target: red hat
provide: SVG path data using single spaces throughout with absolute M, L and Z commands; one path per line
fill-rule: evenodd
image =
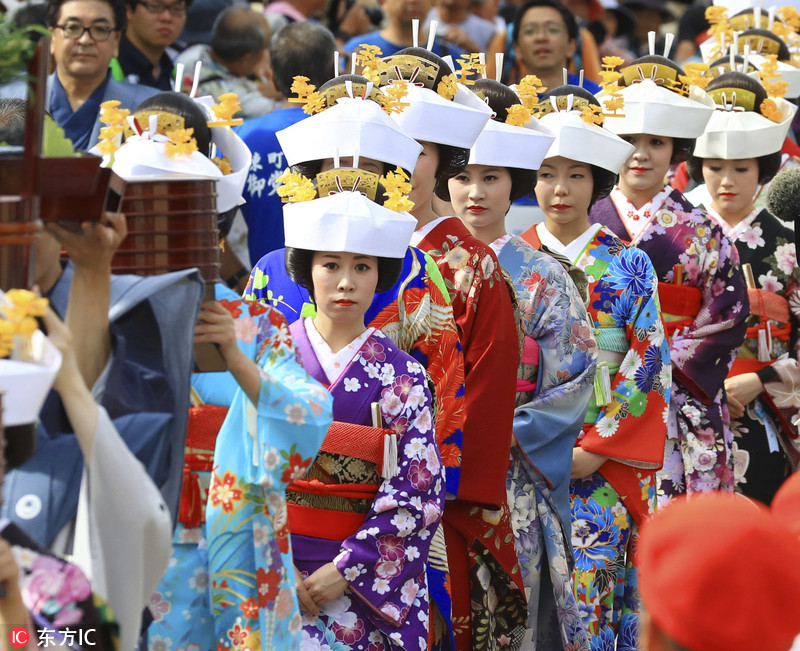
M 800 630 L 800 619 L 792 609 L 800 600 L 800 542 L 781 521 L 764 508 L 743 498 L 719 493 L 708 493 L 686 500 L 679 500 L 657 513 L 642 526 L 639 548 L 639 578 L 641 598 L 648 611 L 661 630 L 677 643 L 693 651 L 787 651 Z
M 774 497 L 772 503 L 772 510 L 775 516 L 779 518 L 796 536 L 800 537 L 800 471 L 789 477 L 784 483 Z

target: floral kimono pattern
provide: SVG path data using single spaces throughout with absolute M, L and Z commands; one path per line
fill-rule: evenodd
M 119 627 L 106 603 L 97 595 L 93 594 L 91 585 L 85 574 L 78 566 L 45 551 L 12 522 L 2 529 L 2 536 L 8 542 L 19 569 L 18 583 L 23 602 L 31 618 L 30 638 L 29 647 L 44 646 L 67 648 L 77 651 L 90 647 L 99 651 L 113 651 L 119 647 Z
M 723 218 L 709 211 L 736 244 L 742 265 L 750 265 L 755 287 L 749 290 L 751 312 L 747 319 L 747 336 L 731 371 L 731 376 L 749 372 L 761 372 L 780 358 L 795 357 L 798 345 L 798 326 L 800 322 L 800 269 L 797 265 L 794 233 L 766 210 L 756 210 L 734 227 L 730 227 Z M 791 423 L 800 411 L 800 402 L 797 398 L 779 407 L 769 394 L 757 398 L 748 406 L 743 417 L 731 422 L 734 437 L 737 489 L 749 496 L 769 504 L 774 494 L 791 471 L 797 456 L 793 442 L 797 436 L 797 430 Z M 767 355 L 759 355 L 759 337 L 766 343 Z M 780 379 L 769 377 L 764 380 L 765 386 L 770 379 Z
M 256 335 L 257 362 L 261 373 L 261 387 L 258 405 L 254 405 L 241 389 L 237 391 L 217 439 L 206 509 L 205 535 L 208 545 L 208 574 L 215 640 L 222 647 L 237 650 L 280 650 L 298 648 L 301 636 L 301 620 L 297 598 L 287 522 L 286 486 L 305 475 L 319 449 L 331 421 L 331 395 L 304 371 L 297 362 L 287 323 L 279 312 L 270 308 Z
M 636 527 L 655 507 L 655 473 L 663 458 L 671 380 L 668 344 L 660 315 L 656 274 L 647 256 L 635 249 L 630 249 L 607 229 L 594 227 L 597 231 L 574 262 L 586 274 L 589 285 L 589 312 L 599 352 L 598 376 L 578 444 L 582 449 L 609 457 L 599 470 L 587 478 L 572 480 L 572 542 L 575 556 L 574 589 L 589 636 L 592 649 L 636 649 L 638 622 L 638 590 L 633 559 Z M 538 239 L 533 228 L 530 232 L 535 246 Z M 608 392 L 601 387 L 606 376 Z
M 416 359 L 428 372 L 435 394 L 436 434 L 446 469 L 448 494 L 457 495 L 460 475 L 464 395 L 464 365 L 449 296 L 441 275 L 433 260 L 417 248 L 409 247 L 406 253 L 400 278 L 390 290 L 376 295 L 365 316 L 365 324 L 382 330 L 402 350 Z M 283 313 L 290 325 L 302 316 L 314 317 L 315 309 L 307 290 L 291 280 L 285 270 L 285 248 L 265 255 L 252 270 L 244 295 L 246 299 L 271 304 Z
M 196 413 L 197 407 L 190 410 L 189 427 L 181 504 L 173 538 L 173 550 L 168 569 L 158 589 L 151 598 L 150 609 L 153 621 L 148 629 L 149 651 L 189 651 L 212 651 L 217 648 L 209 597 L 208 562 L 203 525 L 213 462 L 214 443 L 228 407 L 233 401 L 238 385 L 230 373 L 193 373 L 191 384 L 204 405 L 199 410 L 210 409 Z M 256 358 L 257 335 L 262 328 L 273 331 L 269 307 L 246 301 L 224 285 L 218 282 L 215 286 L 215 299 L 228 310 L 236 321 L 236 334 L 240 349 L 252 359 Z M 193 431 L 196 417 L 200 419 L 199 427 L 210 427 L 201 448 Z
M 733 441 L 724 389 L 724 381 L 744 339 L 749 303 L 736 248 L 723 231 L 700 210 L 693 207 L 680 192 L 673 190 L 631 244 L 648 254 L 657 273 L 661 300 L 669 338 L 673 382 L 664 465 L 657 475 L 657 496 L 661 504 L 678 495 L 712 490 L 734 491 Z M 589 221 L 603 224 L 625 241 L 630 238 L 610 198 L 605 198 L 594 204 Z
M 376 295 L 365 316 L 365 323 L 386 333 L 400 349 L 414 357 L 426 370 L 432 386 L 436 427 L 435 432 L 445 469 L 447 494 L 454 497 L 459 491 L 462 457 L 462 433 L 464 417 L 464 361 L 448 292 L 441 274 L 431 257 L 414 247 L 408 247 L 399 280 L 390 290 Z M 265 255 L 252 271 L 245 293 L 246 298 L 272 304 L 284 314 L 291 324 L 301 316 L 314 317 L 315 309 L 307 290 L 292 281 L 285 270 L 285 248 Z M 435 547 L 438 559 L 428 566 L 431 597 L 446 619 L 450 619 L 450 584 L 447 558 L 442 544 Z
M 426 577 L 426 563 L 431 542 L 444 508 L 445 484 L 444 471 L 435 437 L 430 395 L 423 367 L 406 353 L 397 349 L 386 335 L 375 329 L 328 389 L 333 397 L 333 420 L 371 426 L 370 403 L 378 402 L 384 426 L 397 434 L 397 476 L 382 478 L 376 464 L 357 457 L 327 440 L 309 472 L 307 481 L 289 486 L 289 518 L 295 567 L 306 577 L 331 560 L 350 584 L 341 597 L 321 607 L 321 616 L 304 615 L 301 649 L 315 649 L 380 651 L 392 649 L 419 650 L 428 649 L 429 601 Z M 307 372 L 321 382 L 330 383 L 311 345 L 302 319 L 290 328 Z M 341 524 L 354 516 L 357 523 L 342 537 Z M 347 497 L 337 496 L 336 487 L 346 485 Z M 359 486 L 369 488 L 366 496 L 357 497 Z M 334 485 L 330 494 L 321 486 Z M 363 449 L 363 439 L 356 444 Z
M 471 235 L 458 218 L 450 217 L 438 222 L 417 245 L 436 261 L 452 299 L 453 310 L 465 361 L 465 414 L 461 472 L 463 477 L 456 500 L 448 504 L 444 516 L 445 539 L 451 571 L 454 631 L 457 649 L 493 649 L 507 639 L 519 643 L 527 620 L 518 565 L 513 548 L 503 542 L 512 535 L 505 486 L 513 423 L 516 372 L 519 357 L 518 335 L 509 287 L 491 249 Z M 492 591 L 507 596 L 493 609 L 487 601 Z M 487 582 L 492 582 L 492 590 L 487 589 Z M 494 511 L 481 512 L 487 506 Z
M 517 295 L 523 351 L 518 373 L 514 432 L 518 444 L 512 451 L 506 486 L 515 542 L 528 604 L 528 625 L 522 649 L 549 649 L 553 648 L 590 649 L 574 597 L 571 574 L 573 557 L 570 546 L 570 522 L 569 481 L 573 447 L 581 428 L 592 390 L 597 352 L 588 315 L 580 294 L 561 263 L 532 247 L 519 237 L 512 237 L 498 253 L 499 263 L 512 279 Z M 527 355 L 532 346 L 535 354 Z

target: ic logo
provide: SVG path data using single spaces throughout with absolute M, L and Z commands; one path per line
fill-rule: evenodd
M 11 644 L 16 647 L 24 647 L 28 644 L 29 638 L 29 634 L 27 630 L 23 627 L 15 627 L 10 631 L 9 636 L 9 640 Z

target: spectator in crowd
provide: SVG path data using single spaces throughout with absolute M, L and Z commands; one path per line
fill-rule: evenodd
M 227 8 L 234 6 L 250 6 L 246 0 L 194 0 L 187 8 L 186 22 L 178 40 L 187 45 L 202 44 L 210 45 L 213 25 L 218 15 Z
M 277 0 L 266 5 L 265 12 L 264 12 L 273 34 L 277 33 L 282 27 L 295 22 L 303 22 L 309 19 L 313 15 L 317 15 L 325 5 L 325 0 Z
M 170 48 L 177 39 L 185 24 L 187 7 L 192 1 L 174 0 L 165 3 L 160 0 L 127 0 L 127 28 L 121 36 L 118 56 L 111 66 L 115 80 L 154 87 L 160 90 L 172 90 L 174 81 L 173 60 L 178 52 Z
M 496 31 L 496 27 L 494 23 L 478 16 L 471 12 L 471 0 L 439 0 L 434 8 L 429 12 L 426 22 L 426 27 L 434 20 L 438 21 L 437 34 L 466 52 L 485 52 Z
M 352 38 L 344 46 L 344 51 L 349 54 L 354 52 L 363 44 L 374 45 L 379 47 L 384 56 L 389 56 L 397 53 L 402 49 L 413 45 L 412 19 L 425 20 L 431 10 L 432 0 L 380 0 L 385 18 L 385 27 L 380 30 Z M 433 53 L 442 57 L 450 55 L 455 60 L 463 54 L 462 49 L 449 43 L 437 35 L 432 48 Z M 419 44 L 424 47 L 428 38 L 426 29 L 421 29 L 419 36 Z
M 113 99 L 121 102 L 121 108 L 132 109 L 158 90 L 144 86 L 135 86 L 112 79 L 109 69 L 110 60 L 118 54 L 120 34 L 126 27 L 126 14 L 122 0 L 48 0 L 47 23 L 52 33 L 51 52 L 55 61 L 56 70 L 51 76 L 46 108 L 72 142 L 76 149 L 87 150 L 97 143 L 101 124 L 98 120 L 100 103 Z
M 277 194 L 278 179 L 287 166 L 275 133 L 303 119 L 306 115 L 300 105 L 287 102 L 265 116 L 246 121 L 237 132 L 253 153 L 251 169 L 243 194 L 246 203 L 241 207 L 248 230 L 248 245 L 251 262 L 259 261 L 269 251 L 284 247 L 282 202 Z M 288 25 L 275 34 L 270 41 L 269 51 L 275 85 L 284 97 L 290 98 L 294 76 L 304 75 L 317 88 L 334 76 L 333 54 L 336 46 L 331 32 L 315 22 L 305 21 Z
M 248 7 L 234 6 L 224 10 L 215 20 L 210 45 L 199 44 L 189 48 L 179 55 L 177 62 L 185 64 L 187 72 L 193 72 L 196 61 L 202 61 L 197 95 L 211 95 L 216 99 L 222 94 L 232 92 L 237 93 L 242 109 L 236 117 L 249 119 L 265 115 L 278 107 L 278 101 L 266 96 L 262 91 L 265 85 L 271 88 L 272 84 L 261 80 L 256 71 L 261 65 L 269 40 L 269 26 L 265 18 Z
M 622 4 L 633 12 L 635 19 L 635 42 L 637 56 L 644 56 L 649 54 L 648 39 L 648 32 L 654 31 L 657 35 L 661 33 L 661 28 L 664 23 L 669 23 L 675 20 L 675 16 L 666 5 L 665 0 L 628 0 Z M 663 36 L 657 40 L 656 52 L 663 52 Z
M 680 63 L 698 54 L 699 45 L 709 37 L 708 31 L 710 26 L 705 17 L 705 10 L 712 5 L 711 0 L 695 0 L 685 11 L 680 18 L 677 37 L 678 44 L 675 56 L 676 62 Z
M 599 86 L 591 80 L 599 71 L 599 62 L 596 45 L 588 30 L 579 30 L 575 17 L 569 9 L 558 0 L 528 0 L 518 11 L 517 16 L 511 28 L 511 46 L 506 51 L 503 79 L 508 84 L 518 83 L 522 77 L 531 74 L 537 75 L 547 89 L 551 89 L 564 84 L 563 73 L 564 67 L 573 70 L 572 64 L 578 52 L 579 36 L 583 46 L 580 53 L 581 64 L 568 77 L 568 84 L 579 85 L 578 70 L 584 70 L 584 88 L 594 94 L 599 90 Z M 487 74 L 490 78 L 494 73 L 494 57 L 491 51 L 487 58 Z M 590 38 L 592 47 L 587 50 Z M 498 46 L 496 38 L 493 47 Z

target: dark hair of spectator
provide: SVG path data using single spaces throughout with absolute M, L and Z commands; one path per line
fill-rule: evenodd
M 267 35 L 262 24 L 258 20 L 247 19 L 247 14 L 253 11 L 239 6 L 233 6 L 220 13 L 214 23 L 210 44 L 211 49 L 223 62 L 235 62 L 247 55 L 260 53 L 267 45 Z
M 518 43 L 521 26 L 522 21 L 526 12 L 532 8 L 543 7 L 548 7 L 554 9 L 560 13 L 567 31 L 569 40 L 577 40 L 578 36 L 578 26 L 573 14 L 563 3 L 558 0 L 529 0 L 520 6 L 516 13 L 512 31 L 512 43 Z
M 755 95 L 755 110 L 758 111 L 763 101 L 767 100 L 767 93 L 763 86 L 756 80 L 740 72 L 735 71 L 726 73 L 715 78 L 708 84 L 706 91 L 722 88 L 738 88 L 751 92 Z M 769 182 L 779 170 L 782 156 L 780 151 L 755 158 L 758 164 L 759 174 L 758 182 L 762 185 Z M 702 169 L 703 159 L 695 156 L 690 156 L 687 160 L 687 169 L 692 179 L 701 184 L 705 182 L 703 178 Z
M 99 0 L 111 6 L 114 18 L 114 28 L 120 32 L 125 30 L 127 23 L 126 5 L 124 0 Z M 59 16 L 62 5 L 69 0 L 48 0 L 46 14 L 46 25 L 54 29 L 59 22 Z
M 608 196 L 615 185 L 617 180 L 617 173 L 605 169 L 595 165 L 591 165 L 593 181 L 593 189 L 590 206 L 598 200 Z M 600 106 L 598 100 L 590 93 L 586 90 L 580 87 L 572 85 L 567 85 L 555 88 L 541 96 L 540 100 L 543 104 L 550 97 L 573 95 L 577 98 L 581 98 L 587 100 L 590 104 Z
M 24 147 L 24 142 L 26 100 L 19 98 L 0 98 L 0 143 L 13 147 Z
M 312 276 L 312 266 L 314 251 L 298 248 L 286 247 L 285 254 L 285 268 L 291 280 L 307 289 L 313 302 L 314 292 Z M 399 279 L 403 265 L 403 258 L 395 258 L 377 257 L 378 271 L 378 280 L 375 294 L 389 291 Z
M 273 35 L 269 46 L 270 60 L 276 86 L 285 98 L 291 97 L 291 86 L 295 76 L 304 76 L 309 79 L 309 83 L 318 88 L 334 76 L 333 52 L 337 47 L 331 31 L 312 21 L 289 23 Z

